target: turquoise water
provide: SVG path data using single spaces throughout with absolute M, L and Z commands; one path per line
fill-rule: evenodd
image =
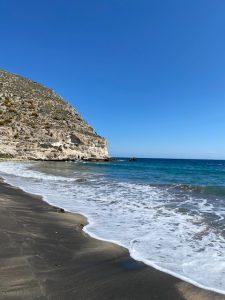
M 125 158 L 120 158 L 109 163 L 86 163 L 85 168 L 89 168 L 95 172 L 102 172 L 106 175 L 113 178 L 126 181 L 138 182 L 150 184 L 152 183 L 161 184 L 181 183 L 185 184 L 215 186 L 225 186 L 225 161 L 217 160 L 207 160 L 161 159 L 138 159 L 132 162 Z
M 147 264 L 202 287 L 220 292 L 225 294 L 225 161 L 207 160 L 139 159 L 133 162 L 124 158 L 120 158 L 114 161 L 94 163 L 58 162 L 17 163 L 9 162 L 0 163 L 0 174 L 10 183 L 20 187 L 29 192 L 43 195 L 46 201 L 72 212 L 80 212 L 88 217 L 89 225 L 85 227 L 85 231 L 100 239 L 109 240 L 126 247 L 134 258 L 143 261 Z

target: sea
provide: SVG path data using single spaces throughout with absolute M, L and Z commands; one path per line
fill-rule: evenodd
M 225 161 L 213 160 L 148 159 L 139 159 L 132 161 L 126 158 L 119 158 L 109 162 L 14 162 L 6 161 L 0 163 L 0 175 L 10 184 L 21 188 L 25 191 L 43 196 L 44 200 L 51 204 L 72 212 L 81 213 L 87 217 L 89 224 L 83 228 L 87 233 L 96 238 L 113 242 L 127 248 L 133 258 L 162 271 L 170 274 L 200 287 L 225 294 Z

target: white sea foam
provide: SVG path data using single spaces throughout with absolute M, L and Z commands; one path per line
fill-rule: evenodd
M 204 219 L 204 213 L 213 213 L 215 209 L 212 204 L 208 204 L 206 199 L 195 199 L 191 197 L 184 198 L 182 202 L 169 189 L 140 184 L 112 181 L 107 180 L 104 176 L 87 173 L 83 176 L 78 172 L 74 172 L 72 177 L 51 175 L 31 169 L 32 163 L 22 163 L 2 162 L 0 166 L 0 174 L 11 184 L 19 187 L 28 192 L 43 195 L 45 200 L 53 205 L 62 207 L 70 212 L 80 212 L 88 217 L 89 223 L 84 230 L 91 235 L 100 239 L 112 241 L 127 248 L 133 257 L 161 270 L 199 286 L 225 294 L 225 240 L 222 235 L 207 224 Z M 197 213 L 186 214 L 179 210 L 180 205 L 192 205 L 198 209 Z M 223 218 L 224 212 L 215 211 L 219 218 Z

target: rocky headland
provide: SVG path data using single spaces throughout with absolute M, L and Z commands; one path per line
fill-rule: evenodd
M 90 125 L 86 122 L 83 119 L 75 109 L 52 90 L 38 83 L 18 75 L 13 74 L 0 69 L 0 158 L 4 158 L 22 160 L 65 160 L 88 159 L 92 160 L 99 159 L 108 159 L 107 143 L 105 139 L 98 135 Z

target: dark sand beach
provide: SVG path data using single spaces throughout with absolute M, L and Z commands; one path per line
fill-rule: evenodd
M 58 208 L 53 207 L 42 201 L 41 197 L 28 194 L 1 181 L 0 188 L 0 299 L 91 299 L 211 299 L 225 299 L 225 296 L 201 289 L 136 261 L 131 258 L 127 250 L 114 244 L 97 240 L 90 237 L 82 231 L 82 227 L 87 221 L 82 215 L 61 212 Z

